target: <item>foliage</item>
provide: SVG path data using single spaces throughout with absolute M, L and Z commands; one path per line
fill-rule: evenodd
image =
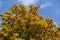
M 0 30 L 0 40 L 60 40 L 60 28 L 55 25 L 57 24 L 54 23 L 52 18 L 45 18 L 47 19 L 43 18 L 44 17 L 40 15 L 38 11 L 38 9 L 41 7 L 37 6 L 30 5 L 30 9 L 27 9 L 26 6 L 25 7 L 22 3 L 19 7 L 16 3 L 14 6 L 12 6 L 11 10 L 4 13 L 5 14 L 0 14 L 1 18 L 3 21 L 0 25 L 1 29 Z

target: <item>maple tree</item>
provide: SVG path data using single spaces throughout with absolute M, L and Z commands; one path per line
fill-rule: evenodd
M 60 28 L 58 27 L 57 27 L 52 18 L 45 18 L 47 19 L 43 18 L 44 17 L 40 15 L 38 11 L 38 9 L 41 7 L 37 6 L 30 5 L 30 9 L 26 8 L 27 7 L 22 4 L 19 6 L 16 4 L 15 5 L 11 7 L 11 10 L 4 13 L 5 14 L 0 14 L 1 18 L 3 21 L 0 25 L 1 29 L 0 30 L 0 40 L 60 40 Z

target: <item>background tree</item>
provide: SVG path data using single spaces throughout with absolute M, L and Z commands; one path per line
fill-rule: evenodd
M 38 40 L 60 40 L 60 28 L 56 26 L 56 23 L 55 25 L 52 18 L 48 18 L 44 19 L 43 16 L 40 15 L 38 11 L 38 9 L 41 7 L 37 6 L 30 5 L 30 9 L 29 10 L 26 8 L 27 7 L 22 4 L 19 6 L 16 4 L 13 6 L 12 6 L 11 10 L 4 13 L 5 14 L 0 14 L 1 18 L 3 21 L 0 25 L 1 29 L 0 30 L 0 40 L 33 40 L 31 39 Z

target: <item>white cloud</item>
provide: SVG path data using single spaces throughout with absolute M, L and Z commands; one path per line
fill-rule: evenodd
M 39 0 L 19 0 L 15 1 L 15 2 L 23 4 L 27 6 L 31 4 L 33 4 L 37 2 Z
M 48 8 L 46 7 L 52 6 L 52 4 L 48 2 L 46 2 L 40 6 L 41 9 Z

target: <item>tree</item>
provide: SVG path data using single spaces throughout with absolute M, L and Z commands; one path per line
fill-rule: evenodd
M 12 6 L 11 10 L 4 13 L 5 14 L 0 14 L 1 18 L 3 21 L 0 25 L 1 28 L 0 33 L 0 39 L 3 40 L 34 40 L 32 39 L 37 40 L 60 40 L 60 36 L 58 35 L 60 35 L 60 31 L 57 29 L 59 29 L 56 25 L 56 23 L 55 25 L 52 18 L 48 18 L 44 19 L 43 16 L 40 15 L 38 11 L 38 9 L 41 7 L 37 6 L 30 5 L 30 9 L 29 10 L 26 8 L 27 7 L 22 4 L 19 6 L 16 4 L 13 6 Z

